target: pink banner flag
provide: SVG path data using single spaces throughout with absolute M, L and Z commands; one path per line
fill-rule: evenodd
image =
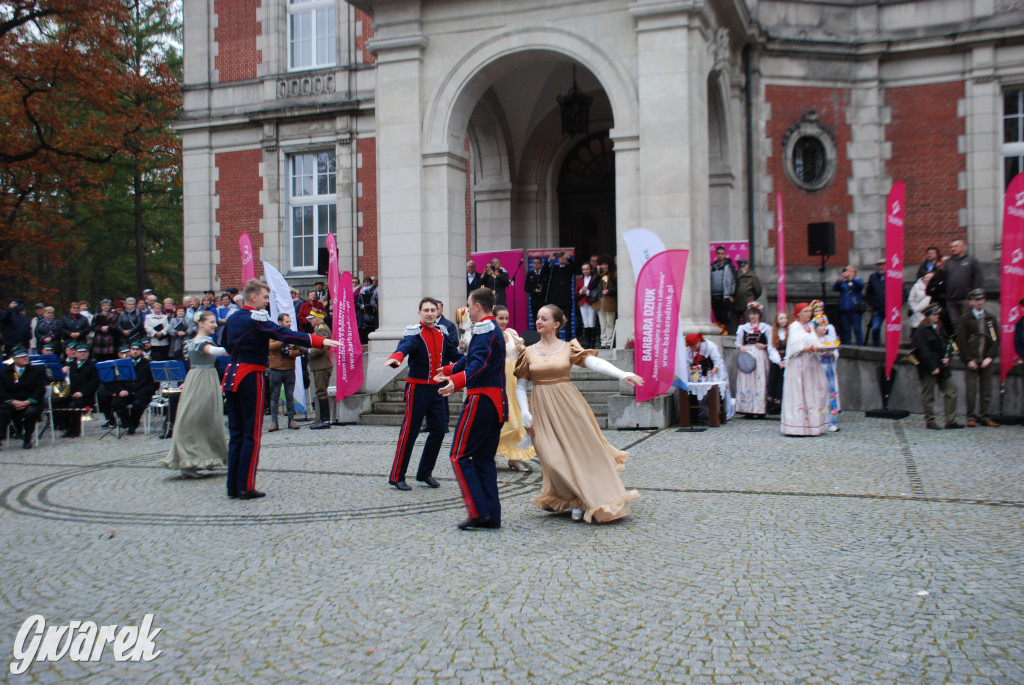
M 890 378 L 892 367 L 898 355 L 902 328 L 903 262 L 905 186 L 904 182 L 896 182 L 889 193 L 886 205 L 886 246 L 885 309 L 886 313 L 885 326 L 885 360 L 886 378 Z
M 636 341 L 635 350 L 635 372 L 644 379 L 645 384 L 637 388 L 636 397 L 637 402 L 642 402 L 659 396 L 672 389 L 675 375 L 677 335 L 680 303 L 689 250 L 668 250 L 654 255 L 645 263 L 637 277 L 634 320 Z
M 785 257 L 784 248 L 784 235 L 783 206 L 781 193 L 777 193 L 777 210 L 776 214 L 777 226 L 777 239 L 776 249 L 778 274 L 777 279 L 777 312 L 787 312 L 786 305 Z
M 1014 364 L 1016 357 L 1014 342 L 1015 325 L 1024 315 L 1024 310 L 1019 303 L 1024 294 L 1024 174 L 1018 174 L 1011 182 L 1006 192 L 1001 253 L 1000 316 L 1001 328 L 1000 355 L 1000 382 L 1004 382 L 1007 374 Z
M 347 271 L 337 277 L 335 293 L 332 293 L 333 319 L 333 338 L 342 344 L 331 354 L 335 365 L 336 403 L 344 398 L 359 391 L 364 382 L 363 355 L 358 333 L 352 288 L 345 284 L 352 284 L 352 274 Z M 333 235 L 329 234 L 328 239 L 329 268 L 330 273 L 337 274 L 338 269 L 336 244 Z
M 239 245 L 241 253 L 242 268 L 243 284 L 255 278 L 255 265 L 252 244 L 248 233 L 242 233 L 239 239 Z

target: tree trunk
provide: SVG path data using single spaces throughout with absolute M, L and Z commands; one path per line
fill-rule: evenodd
M 141 293 L 146 287 L 145 248 L 144 244 L 143 223 L 142 190 L 141 172 L 137 158 L 133 166 L 134 214 L 136 250 L 136 292 Z

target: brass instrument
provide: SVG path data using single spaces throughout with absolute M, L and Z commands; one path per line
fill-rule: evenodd
M 50 383 L 52 397 L 57 399 L 64 400 L 70 397 L 70 384 L 66 381 L 55 381 Z

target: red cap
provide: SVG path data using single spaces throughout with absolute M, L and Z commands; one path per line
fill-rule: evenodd
M 704 340 L 702 335 L 698 333 L 693 333 L 685 336 L 685 340 L 687 347 L 694 347 L 699 345 Z
M 799 314 L 803 310 L 809 307 L 809 303 L 805 302 L 800 302 L 795 306 L 793 311 L 794 315 Z

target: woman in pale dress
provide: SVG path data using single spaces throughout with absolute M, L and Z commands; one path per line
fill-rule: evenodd
M 561 308 L 548 304 L 539 310 L 535 326 L 542 338 L 537 344 L 520 350 L 515 372 L 517 378 L 516 395 L 526 430 L 532 437 L 541 461 L 543 480 L 541 492 L 531 502 L 540 509 L 555 512 L 571 510 L 573 521 L 606 522 L 627 516 L 630 512 L 628 502 L 640 497 L 635 490 L 626 491 L 619 475 L 630 455 L 615 448 L 605 439 L 587 402 L 570 380 L 571 367 L 575 364 L 624 381 L 633 386 L 642 385 L 643 380 L 634 374 L 622 371 L 598 357 L 596 351 L 583 349 L 575 339 L 568 342 L 558 339 L 558 333 L 566 321 Z M 533 382 L 532 398 L 527 399 L 528 380 Z
M 214 312 L 207 311 L 196 314 L 197 336 L 186 343 L 186 351 L 192 364 L 183 386 L 178 407 L 172 443 L 166 457 L 158 463 L 163 466 L 181 471 L 183 476 L 192 478 L 201 477 L 200 470 L 210 470 L 226 465 L 228 448 L 224 424 L 220 383 L 215 365 L 217 356 L 226 354 L 226 349 L 214 345 L 213 336 L 217 330 L 217 318 Z
M 755 369 L 748 373 L 739 372 L 736 387 L 737 411 L 750 416 L 764 416 L 767 411 L 767 391 L 769 360 L 767 351 L 771 329 L 768 325 L 762 322 L 762 310 L 759 302 L 749 302 L 746 310 L 747 322 L 738 327 L 736 335 L 736 345 L 739 352 L 749 354 L 755 359 Z
M 506 382 L 506 391 L 509 405 L 508 418 L 502 427 L 500 440 L 496 455 L 507 459 L 509 470 L 523 472 L 532 471 L 524 462 L 532 460 L 536 457 L 536 451 L 533 445 L 524 450 L 519 444 L 528 436 L 522 422 L 521 413 L 515 398 L 516 379 L 514 373 L 519 350 L 523 345 L 523 341 L 516 331 L 508 326 L 510 316 L 507 307 L 497 304 L 493 309 L 493 314 L 498 325 L 504 336 L 506 347 L 506 362 L 505 366 Z
M 819 341 L 811 324 L 811 310 L 808 303 L 798 303 L 794 309 L 795 321 L 790 324 L 787 336 L 787 351 L 780 427 L 782 434 L 796 436 L 811 436 L 824 434 L 828 425 L 828 386 L 825 374 L 818 359 L 818 352 L 824 349 L 824 345 Z

